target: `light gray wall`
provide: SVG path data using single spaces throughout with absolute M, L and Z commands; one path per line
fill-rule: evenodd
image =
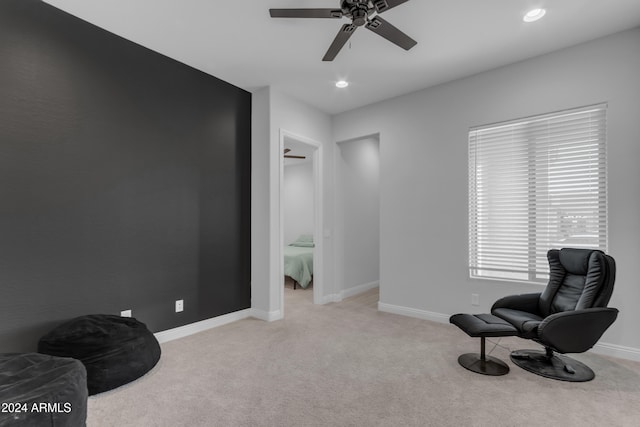
M 308 161 L 303 163 L 294 165 L 285 165 L 283 175 L 284 175 L 282 193 L 283 214 L 284 222 L 283 226 L 284 238 L 284 244 L 287 245 L 295 240 L 302 234 L 313 234 L 314 224 L 314 199 L 313 166 L 312 162 Z
M 312 140 L 322 145 L 321 163 L 322 173 L 321 191 L 323 202 L 324 234 L 322 238 L 315 236 L 316 252 L 320 252 L 323 262 L 323 271 L 314 270 L 314 285 L 320 280 L 324 282 L 323 297 L 334 293 L 333 214 L 334 208 L 333 197 L 333 184 L 334 168 L 332 159 L 334 155 L 333 144 L 331 144 L 331 116 L 317 109 L 272 88 L 271 93 L 271 133 L 272 153 L 272 162 L 274 166 L 281 157 L 278 145 L 280 132 L 283 130 L 300 137 L 303 142 L 305 138 Z M 274 271 L 276 266 L 281 264 L 283 260 L 272 260 L 272 298 L 281 291 L 283 277 Z M 272 175 L 271 192 L 272 206 L 278 202 L 280 196 L 274 173 Z M 272 222 L 272 231 L 280 230 L 279 225 Z M 272 246 L 272 252 L 275 253 L 276 247 Z
M 336 220 L 338 224 L 336 238 L 338 255 L 336 263 L 340 273 L 340 288 L 344 291 L 364 285 L 369 285 L 379 281 L 380 225 L 379 221 L 380 201 L 380 171 L 379 141 L 377 137 L 367 137 L 355 140 L 338 144 L 336 192 L 339 205 Z
M 329 115 L 288 96 L 271 87 L 266 87 L 253 93 L 252 114 L 252 207 L 251 211 L 252 275 L 252 315 L 265 320 L 277 320 L 283 316 L 282 285 L 281 266 L 283 261 L 277 257 L 280 249 L 280 175 L 279 166 L 282 155 L 280 148 L 280 135 L 282 131 L 320 143 L 322 147 L 323 159 L 321 163 L 323 179 L 321 183 L 324 206 L 323 213 L 325 229 L 321 243 L 316 236 L 317 247 L 321 254 L 324 266 L 322 271 L 314 271 L 314 283 L 321 279 L 325 281 L 323 297 L 334 293 L 333 210 L 333 161 L 334 151 L 331 142 L 331 119 Z
M 380 301 L 388 305 L 425 313 L 487 312 L 494 301 L 502 295 L 540 291 L 541 286 L 484 280 L 471 280 L 468 276 L 468 186 L 467 175 L 468 153 L 467 130 L 473 126 L 608 101 L 609 253 L 616 258 L 618 265 L 616 288 L 610 305 L 620 309 L 619 318 L 601 340 L 621 350 L 628 348 L 640 355 L 640 336 L 637 332 L 640 316 L 637 305 L 640 300 L 637 266 L 640 258 L 640 167 L 640 29 L 634 29 L 450 83 L 410 94 L 335 116 L 333 120 L 335 142 L 380 133 L 381 178 L 381 268 Z M 471 306 L 471 293 L 480 294 L 480 307 Z

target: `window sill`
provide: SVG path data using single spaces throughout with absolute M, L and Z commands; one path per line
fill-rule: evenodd
M 481 276 L 477 276 L 469 275 L 469 278 L 473 280 L 489 281 L 496 282 L 505 282 L 514 284 L 529 285 L 537 285 L 545 288 L 548 283 L 547 281 L 537 281 L 523 280 L 504 278 L 485 277 Z

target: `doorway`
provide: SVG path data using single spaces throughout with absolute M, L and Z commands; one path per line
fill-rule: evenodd
M 322 147 L 320 143 L 299 135 L 294 134 L 285 130 L 280 130 L 280 138 L 279 153 L 281 153 L 279 162 L 280 176 L 279 192 L 280 196 L 280 241 L 278 258 L 280 269 L 280 306 L 284 317 L 284 295 L 285 283 L 284 260 L 284 248 L 301 235 L 310 234 L 304 230 L 310 229 L 313 240 L 313 263 L 312 278 L 313 300 L 314 304 L 321 304 L 323 292 L 323 207 L 322 178 Z M 286 175 L 295 175 L 301 179 L 310 178 L 311 182 L 307 183 L 301 183 L 296 190 L 303 203 L 297 203 L 299 209 L 312 216 L 312 218 L 302 218 L 294 224 L 285 223 L 287 215 L 286 209 L 291 207 L 291 194 L 285 195 L 285 168 L 297 168 L 296 173 Z M 288 156 L 305 157 L 303 158 L 284 158 L 285 149 Z M 314 194 L 307 194 L 310 190 Z

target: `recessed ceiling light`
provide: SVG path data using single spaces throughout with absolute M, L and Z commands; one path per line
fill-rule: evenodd
M 525 22 L 532 22 L 536 21 L 540 19 L 546 14 L 546 9 L 537 8 L 531 10 L 524 15 L 523 20 Z
M 335 85 L 338 88 L 345 88 L 349 86 L 349 84 L 348 82 L 344 80 L 339 80 L 341 81 L 337 81 Z

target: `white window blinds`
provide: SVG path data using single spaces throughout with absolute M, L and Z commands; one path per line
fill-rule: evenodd
M 606 104 L 469 129 L 469 265 L 471 277 L 532 281 L 546 281 L 548 277 L 547 251 L 552 248 L 569 247 L 607 249 L 606 136 Z

